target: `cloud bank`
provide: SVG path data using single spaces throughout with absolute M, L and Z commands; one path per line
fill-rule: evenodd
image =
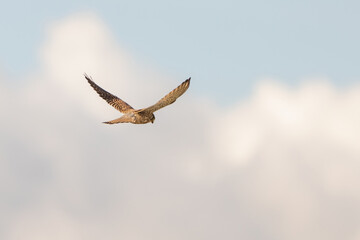
M 144 107 L 155 102 L 184 79 L 175 79 L 134 60 L 129 53 L 118 45 L 102 21 L 92 14 L 78 14 L 59 21 L 50 26 L 40 53 L 41 68 L 28 77 L 21 86 L 10 86 L 1 80 L 0 91 L 0 106 L 2 110 L 0 170 L 0 239 L 10 239 L 189 239 L 359 239 L 360 233 L 360 85 L 345 89 L 338 89 L 321 79 L 307 80 L 301 86 L 291 88 L 268 79 L 260 81 L 250 98 L 224 109 L 208 99 L 201 99 L 192 94 L 191 89 L 173 105 L 156 113 L 157 119 L 154 125 L 122 125 L 110 126 L 99 123 L 119 116 L 114 110 L 98 97 L 83 78 L 83 72 L 90 74 L 99 85 L 119 96 L 135 107 Z

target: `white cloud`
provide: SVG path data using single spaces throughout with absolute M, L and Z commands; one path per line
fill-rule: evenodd
M 316 144 L 333 145 L 337 148 L 343 148 L 360 155 L 360 128 L 356 126 L 360 120 L 360 107 L 359 87 L 347 90 L 337 90 L 326 82 L 307 82 L 295 89 L 290 89 L 273 81 L 263 81 L 256 89 L 251 99 L 235 106 L 219 116 L 218 121 L 224 123 L 217 126 L 214 133 L 215 147 L 221 156 L 241 163 L 257 156 L 263 144 L 267 145 L 272 142 L 280 141 L 303 144 L 320 141 Z
M 126 50 L 119 47 L 110 33 L 101 20 L 95 15 L 91 13 L 84 13 L 75 15 L 54 24 L 49 28 L 46 40 L 40 54 L 43 64 L 43 78 L 51 80 L 71 97 L 78 102 L 81 102 L 85 108 L 89 109 L 96 114 L 99 110 L 104 109 L 103 103 L 99 103 L 96 94 L 89 98 L 89 86 L 82 76 L 84 72 L 93 77 L 96 82 L 101 81 L 101 86 L 109 90 L 114 89 L 114 94 L 119 94 L 124 95 L 125 100 L 135 105 L 147 103 L 149 100 L 140 96 L 150 97 L 149 93 L 164 94 L 158 90 L 158 85 L 164 84 L 166 86 L 165 76 L 161 76 L 151 69 L 145 66 L 136 65 L 135 60 L 128 54 Z
M 119 116 L 116 112 L 97 96 L 84 79 L 82 73 L 86 71 L 102 86 L 137 107 L 152 103 L 182 80 L 167 81 L 165 76 L 137 62 L 123 49 L 117 45 L 110 32 L 95 15 L 89 13 L 72 16 L 51 26 L 46 40 L 41 50 L 42 68 L 27 80 L 27 84 L 16 91 L 0 86 L 0 108 L 7 110 L 1 126 L 0 191 L 0 239 L 11 239 L 182 239 L 354 239 L 359 234 L 360 210 L 360 136 L 360 86 L 340 90 L 328 84 L 326 80 L 311 80 L 296 88 L 290 88 L 273 81 L 261 81 L 250 98 L 226 109 L 217 108 L 210 100 L 196 98 L 190 90 L 173 105 L 156 113 L 157 119 L 154 125 L 124 125 L 110 126 L 99 123 Z M 11 107 L 3 100 L 11 98 Z

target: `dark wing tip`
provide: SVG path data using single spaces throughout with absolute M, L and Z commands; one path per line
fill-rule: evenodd
M 92 79 L 90 75 L 89 77 L 85 72 L 84 75 L 84 76 L 90 85 L 94 88 L 96 92 L 98 92 L 97 88 L 99 88 Z
M 186 85 L 187 89 L 189 87 L 191 79 L 191 77 L 189 78 L 186 80 L 185 80 L 183 84 Z
M 190 76 L 189 78 L 185 80 L 185 81 L 181 83 L 179 87 L 182 86 L 184 86 L 189 87 L 191 78 Z
M 84 72 L 84 76 L 88 81 L 92 81 L 92 78 L 85 73 Z

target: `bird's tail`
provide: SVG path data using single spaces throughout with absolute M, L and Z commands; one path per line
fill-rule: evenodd
M 110 121 L 103 122 L 103 123 L 108 124 L 112 124 L 123 123 L 127 123 L 132 122 L 131 119 L 132 118 L 128 118 L 130 117 L 124 115 L 124 116 L 121 117 Z

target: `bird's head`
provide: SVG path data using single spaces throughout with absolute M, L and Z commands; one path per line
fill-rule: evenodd
M 150 120 L 152 124 L 153 122 L 154 124 L 155 119 L 155 115 L 153 113 Z

